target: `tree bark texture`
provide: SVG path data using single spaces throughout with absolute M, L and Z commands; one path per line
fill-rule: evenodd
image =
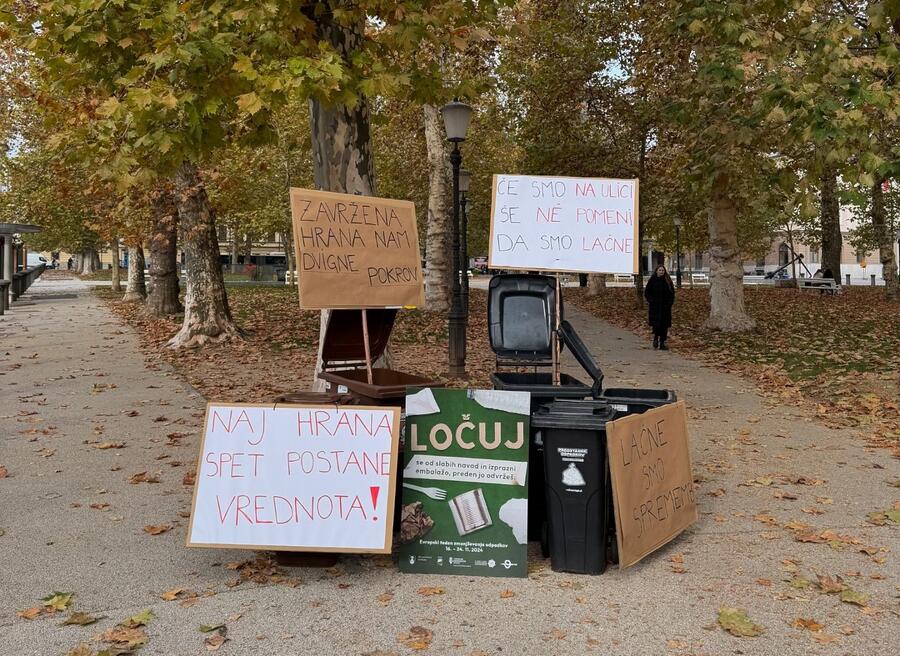
M 184 310 L 179 299 L 180 288 L 179 283 L 180 272 L 177 259 L 177 228 L 178 216 L 174 191 L 168 188 L 163 188 L 156 191 L 152 199 L 152 207 L 154 224 L 150 242 L 150 261 L 149 272 L 151 280 L 151 287 L 146 306 L 147 311 L 151 316 L 160 317 L 177 314 Z
M 87 247 L 82 250 L 79 265 L 79 272 L 83 275 L 89 275 L 95 273 L 100 268 L 99 255 L 94 247 Z
M 143 302 L 147 295 L 144 275 L 145 263 L 144 251 L 141 245 L 129 246 L 128 279 L 126 292 L 123 298 L 124 302 Z
M 900 299 L 900 283 L 898 283 L 898 270 L 894 250 L 894 236 L 891 231 L 886 218 L 883 190 L 882 186 L 883 180 L 876 180 L 872 190 L 872 199 L 871 218 L 879 249 L 879 258 L 882 265 L 882 276 L 885 280 L 886 294 L 889 299 L 895 300 Z
M 589 274 L 588 279 L 587 292 L 589 296 L 595 296 L 599 295 L 605 291 L 607 287 L 607 274 Z
M 370 196 L 375 194 L 376 185 L 367 100 L 362 96 L 355 106 L 327 105 L 313 96 L 309 102 L 311 137 L 313 156 L 314 181 L 317 189 L 335 192 Z M 329 41 L 335 49 L 344 59 L 349 60 L 359 45 L 363 25 L 347 27 L 332 21 L 331 16 L 325 15 L 318 19 L 319 36 Z M 322 368 L 322 351 L 324 334 L 330 317 L 329 310 L 322 310 L 320 317 L 320 335 L 317 361 L 312 382 L 313 391 L 325 390 L 325 384 L 317 377 Z M 390 366 L 389 348 L 378 362 L 378 366 Z
M 427 309 L 437 311 L 447 311 L 450 304 L 450 241 L 451 221 L 448 164 L 447 154 L 445 146 L 446 142 L 439 110 L 433 105 L 427 104 L 423 106 L 424 114 L 424 127 L 429 173 L 429 189 L 426 228 L 426 254 L 425 298 Z
M 110 243 L 110 248 L 113 260 L 111 272 L 111 290 L 117 293 L 121 293 L 120 275 L 119 268 L 119 242 L 118 237 L 114 235 Z
M 196 164 L 185 161 L 176 172 L 176 207 L 185 243 L 184 248 L 187 257 L 186 270 L 187 286 L 184 317 L 182 328 L 167 344 L 172 348 L 199 346 L 211 341 L 219 342 L 240 336 L 240 332 L 233 320 L 229 308 L 220 261 L 219 250 L 215 226 L 215 214 L 210 204 Z
M 743 332 L 755 329 L 755 322 L 746 312 L 744 304 L 743 271 L 737 237 L 737 211 L 730 193 L 728 176 L 719 173 L 713 184 L 710 212 L 708 216 L 711 261 L 710 266 L 710 314 L 706 324 L 707 328 L 729 332 Z
M 820 197 L 820 215 L 822 239 L 822 270 L 830 269 L 837 284 L 841 284 L 841 262 L 842 240 L 840 225 L 840 209 L 838 199 L 836 195 L 837 179 L 837 171 L 833 166 L 827 165 L 821 176 Z

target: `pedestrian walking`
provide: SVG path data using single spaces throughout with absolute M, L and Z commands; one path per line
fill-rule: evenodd
M 67 270 L 72 270 L 74 262 L 74 259 L 70 256 L 67 261 Z
M 666 343 L 669 329 L 672 323 L 672 308 L 675 297 L 674 285 L 665 267 L 659 265 L 645 287 L 644 295 L 648 303 L 648 322 L 653 332 L 653 347 L 663 350 L 668 350 Z

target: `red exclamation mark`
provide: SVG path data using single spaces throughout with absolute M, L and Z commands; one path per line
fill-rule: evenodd
M 377 503 L 380 491 L 380 486 L 370 486 L 370 492 L 372 501 L 373 509 L 377 510 Z M 378 517 L 373 515 L 373 521 L 377 521 Z

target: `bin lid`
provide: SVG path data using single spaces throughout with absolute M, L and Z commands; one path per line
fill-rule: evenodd
M 365 362 L 365 352 L 362 327 L 362 310 L 354 309 L 337 309 L 331 311 L 323 339 L 322 357 L 325 362 L 350 362 L 354 361 Z M 373 362 L 382 355 L 387 347 L 397 314 L 397 309 L 379 309 L 366 309 L 371 358 Z
M 594 399 L 599 398 L 602 392 L 602 384 L 604 376 L 589 350 L 572 325 L 564 319 L 561 323 L 559 332 L 562 343 L 566 344 L 575 358 L 590 376 L 593 382 L 591 392 Z
M 529 361 L 552 359 L 552 333 L 556 324 L 556 279 L 551 276 L 535 274 L 497 274 L 489 282 L 488 303 L 489 338 L 491 347 L 497 356 L 506 359 Z M 560 297 L 560 310 L 562 313 L 562 301 Z
M 613 420 L 616 416 L 616 410 L 607 403 L 593 399 L 567 399 L 549 403 L 538 408 L 531 416 L 531 426 L 537 428 L 555 428 L 589 430 L 603 430 L 608 422 Z

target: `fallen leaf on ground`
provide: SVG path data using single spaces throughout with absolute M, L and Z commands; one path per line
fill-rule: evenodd
M 161 599 L 165 601 L 172 601 L 178 599 L 182 597 L 193 596 L 196 594 L 191 591 L 182 587 L 179 587 L 168 590 L 161 595 Z
M 53 593 L 43 598 L 42 599 L 43 605 L 53 611 L 62 611 L 67 609 L 71 603 L 72 597 L 74 593 L 70 592 L 53 592 Z
M 513 597 L 516 594 L 511 590 L 507 589 L 500 592 L 500 598 L 504 598 L 504 599 Z
M 106 630 L 99 636 L 99 640 L 106 643 L 115 644 L 116 646 L 131 650 L 147 643 L 149 638 L 142 628 L 138 627 L 128 627 L 121 625 Z
M 818 580 L 818 584 L 821 590 L 826 593 L 837 593 L 846 589 L 846 586 L 840 576 L 833 577 L 825 575 L 816 574 Z
M 98 621 L 102 617 L 94 617 L 82 612 L 73 612 L 66 620 L 61 623 L 61 625 L 75 625 L 84 626 L 92 624 Z
M 866 606 L 869 598 L 868 594 L 855 591 L 849 588 L 845 588 L 841 593 L 840 598 L 842 602 L 853 604 L 860 606 Z
M 89 645 L 85 643 L 81 643 L 75 647 L 67 652 L 66 652 L 65 656 L 93 656 L 93 651 Z
M 92 503 L 88 506 L 92 509 L 99 510 L 103 511 L 111 508 L 109 503 L 102 502 L 100 503 Z
M 824 628 L 824 625 L 810 618 L 801 618 L 797 617 L 790 625 L 795 628 L 806 629 L 813 632 L 817 632 Z
M 160 524 L 156 525 L 148 525 L 143 527 L 143 531 L 151 535 L 158 535 L 166 532 L 171 530 L 172 526 L 168 524 Z
M 225 644 L 228 640 L 225 636 L 220 633 L 205 638 L 204 643 L 206 647 L 207 651 L 217 651 L 221 646 Z
M 213 625 L 202 625 L 197 629 L 203 633 L 209 633 L 215 631 L 224 627 L 226 625 L 223 623 L 219 624 Z
M 135 474 L 130 477 L 128 481 L 132 484 L 147 483 L 160 483 L 159 475 L 151 475 L 144 471 Z
M 0 466 L 0 479 L 7 478 L 9 474 L 7 467 L 3 466 Z
M 423 586 L 418 589 L 418 594 L 424 596 L 428 596 L 443 595 L 445 591 L 443 587 L 437 586 L 432 587 L 430 586 Z
M 125 442 L 104 442 L 91 445 L 95 448 L 101 450 L 116 449 L 125 448 Z
M 22 611 L 18 611 L 17 614 L 21 618 L 30 620 L 40 615 L 43 611 L 43 607 L 33 607 Z
M 407 633 L 397 635 L 397 641 L 414 650 L 423 650 L 429 647 L 433 639 L 433 632 L 425 627 L 419 626 L 412 626 Z
M 554 628 L 551 632 L 551 637 L 557 640 L 562 640 L 566 638 L 567 632 Z
M 775 498 L 787 500 L 796 500 L 799 498 L 795 494 L 779 490 L 773 491 L 773 497 Z
M 764 578 L 758 578 L 755 582 L 759 585 L 766 587 L 770 587 L 772 585 L 772 581 L 768 579 Z
M 835 635 L 825 634 L 820 634 L 811 636 L 813 640 L 821 644 L 828 644 L 840 641 L 840 637 Z
M 800 576 L 796 576 L 790 580 L 789 584 L 792 588 L 799 589 L 805 589 L 809 587 L 810 581 L 804 577 Z
M 154 619 L 155 615 L 150 609 L 147 609 L 125 620 L 121 625 L 131 628 L 145 626 Z
M 763 632 L 764 628 L 751 621 L 744 610 L 730 607 L 722 607 L 719 609 L 717 621 L 722 628 L 733 635 L 740 637 L 754 637 L 758 636 Z
M 394 593 L 387 591 L 378 596 L 376 599 L 382 606 L 386 606 L 392 601 L 394 597 Z

